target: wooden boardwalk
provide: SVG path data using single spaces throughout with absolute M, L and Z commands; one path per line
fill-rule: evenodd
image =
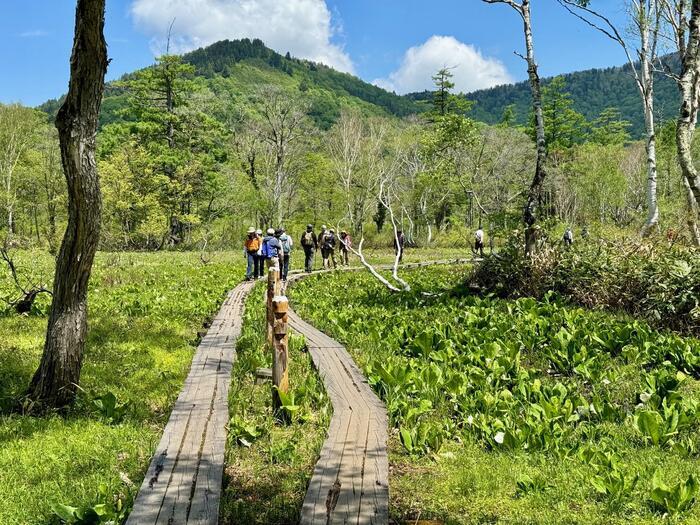
M 356 364 L 343 346 L 299 318 L 294 312 L 289 312 L 290 326 L 296 331 L 305 336 L 309 351 L 322 379 L 333 406 L 333 414 L 327 436 L 307 491 L 301 514 L 301 525 L 364 524 L 388 525 L 388 458 L 387 454 L 388 424 L 385 406 L 372 390 Z
M 255 284 L 247 281 L 230 292 L 195 354 L 189 374 L 179 395 L 128 518 L 127 525 L 217 525 L 221 493 L 228 419 L 228 395 L 235 352 L 235 342 L 241 331 L 245 298 Z M 373 392 L 356 364 L 343 346 L 290 312 L 290 326 L 306 337 L 310 354 L 323 380 L 334 410 L 327 436 L 307 491 L 301 514 L 301 525 L 367 524 L 388 525 L 388 422 L 385 406 Z M 470 262 L 462 259 L 455 261 L 436 261 L 403 265 L 404 268 Z M 306 274 L 296 274 L 291 280 L 303 278 Z M 362 270 L 361 266 L 345 270 Z
M 227 432 L 226 427 L 229 418 L 228 397 L 232 366 L 235 356 L 234 343 L 240 334 L 245 297 L 253 286 L 253 282 L 241 284 L 231 291 L 198 348 L 192 362 L 191 369 L 171 414 L 128 519 L 127 525 L 217 525 Z

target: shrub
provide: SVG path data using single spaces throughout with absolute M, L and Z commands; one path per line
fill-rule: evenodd
M 552 291 L 571 303 L 591 308 L 602 308 L 623 311 L 641 318 L 656 326 L 696 335 L 700 334 L 700 253 L 689 249 L 660 247 L 649 244 L 594 242 L 581 242 L 569 249 L 545 243 L 533 257 L 526 257 L 517 240 L 513 239 L 499 253 L 487 257 L 474 271 L 470 284 L 503 298 L 532 297 L 540 299 Z

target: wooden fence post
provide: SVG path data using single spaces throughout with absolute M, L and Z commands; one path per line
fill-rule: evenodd
M 279 295 L 280 286 L 279 271 L 279 266 L 275 265 L 269 267 L 268 274 L 267 299 L 267 342 L 268 346 L 272 351 L 274 342 L 273 331 L 274 319 L 273 304 L 273 300 L 275 296 Z
M 273 299 L 273 315 L 274 319 L 273 328 L 273 355 L 272 370 L 273 392 L 273 410 L 277 413 L 282 405 L 278 392 L 287 393 L 289 388 L 288 369 L 288 299 L 284 296 L 277 295 Z

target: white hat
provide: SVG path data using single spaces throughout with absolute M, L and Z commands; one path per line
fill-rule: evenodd
M 270 228 L 267 230 L 267 234 L 270 235 L 274 235 L 275 232 L 274 229 Z
M 247 232 L 248 234 L 252 234 L 256 231 L 254 227 L 250 227 Z
M 261 235 L 263 233 L 261 229 L 257 229 L 255 233 L 259 235 Z

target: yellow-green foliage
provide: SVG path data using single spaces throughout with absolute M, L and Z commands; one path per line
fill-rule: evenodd
M 47 524 L 54 503 L 82 506 L 97 504 L 100 483 L 106 485 L 108 494 L 121 494 L 126 502 L 140 484 L 169 413 L 186 376 L 203 322 L 216 311 L 225 294 L 243 275 L 240 253 L 216 253 L 209 264 L 203 266 L 197 254 L 166 253 L 150 254 L 98 254 L 89 295 L 89 335 L 82 373 L 80 394 L 75 406 L 66 416 L 29 417 L 7 411 L 24 391 L 41 356 L 46 319 L 44 315 L 48 303 L 44 298 L 30 317 L 7 312 L 0 319 L 0 408 L 5 409 L 0 414 L 0 522 L 4 525 Z M 21 274 L 33 273 L 50 281 L 53 259 L 38 252 L 17 254 Z M 117 424 L 98 411 L 93 400 L 111 391 L 120 403 L 128 403 L 123 419 Z M 6 297 L 15 293 L 6 271 L 2 273 L 0 289 Z

